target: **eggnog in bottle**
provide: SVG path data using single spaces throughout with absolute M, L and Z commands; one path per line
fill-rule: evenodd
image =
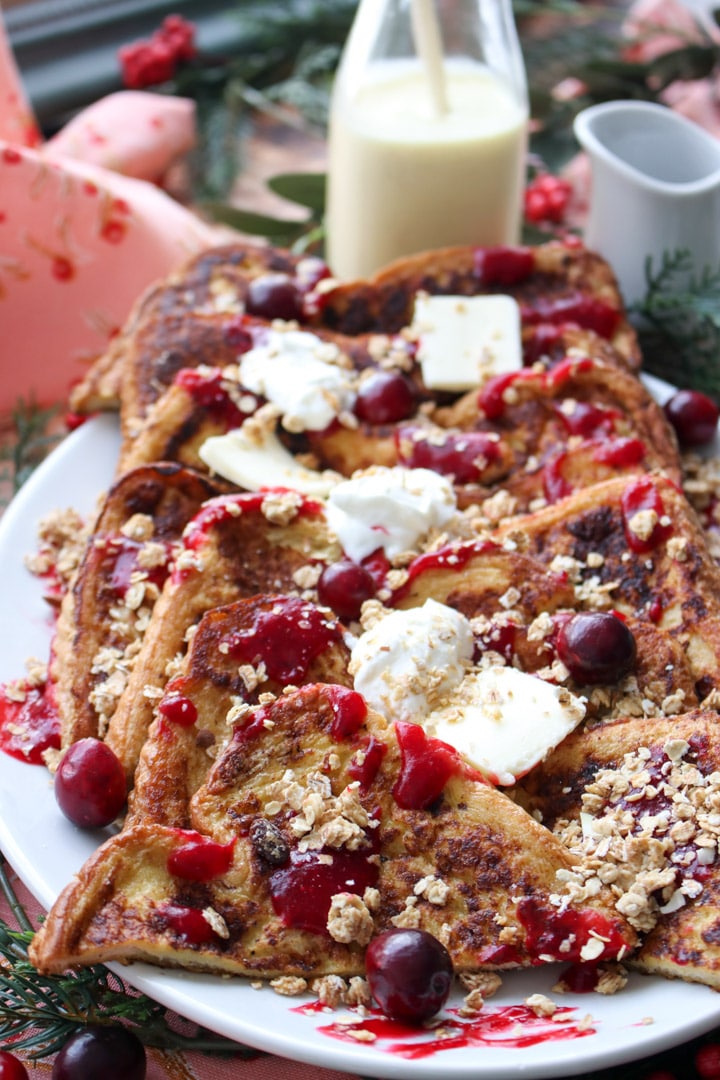
M 500 22 L 504 0 L 465 0 L 445 5 L 449 18 L 460 20 L 460 27 L 430 24 L 430 43 L 418 39 L 418 28 L 411 23 L 413 0 L 396 0 L 384 5 L 384 20 L 374 45 L 370 41 L 370 8 L 377 19 L 383 0 L 363 0 L 336 80 L 330 117 L 327 210 L 327 258 L 334 273 L 341 278 L 367 276 L 395 258 L 426 249 L 457 244 L 496 244 L 517 242 L 524 180 L 528 108 L 522 64 L 506 22 L 485 40 L 473 40 L 469 28 L 487 33 L 488 22 L 480 8 L 492 9 Z M 405 35 L 386 31 L 390 15 L 409 24 Z M 453 29 L 459 29 L 459 51 L 446 56 L 444 41 L 453 41 Z

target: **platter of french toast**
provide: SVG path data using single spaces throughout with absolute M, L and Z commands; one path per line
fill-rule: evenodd
M 319 258 L 239 242 L 202 253 L 141 296 L 122 331 L 72 391 L 71 409 L 84 420 L 25 485 L 0 523 L 4 695 L 16 708 L 0 739 L 0 842 L 11 864 L 48 910 L 30 948 L 32 963 L 45 975 L 102 963 L 190 1019 L 256 1047 L 368 1076 L 558 1077 L 648 1055 L 720 1022 L 720 555 L 714 425 L 691 392 L 681 424 L 674 388 L 642 374 L 642 355 L 609 265 L 577 243 L 554 241 L 536 247 L 448 248 L 402 259 L 365 281 L 337 282 Z M 441 952 L 452 981 L 433 1009 L 396 1009 L 380 987 L 377 956 L 416 988 L 412 954 L 404 970 L 392 942 Z

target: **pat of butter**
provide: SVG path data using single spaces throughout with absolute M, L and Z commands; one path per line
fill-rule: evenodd
M 287 487 L 318 498 L 326 497 L 339 479 L 338 475 L 329 471 L 322 472 L 303 467 L 285 448 L 271 429 L 264 430 L 261 440 L 249 435 L 240 427 L 224 435 L 207 438 L 199 448 L 199 456 L 212 471 L 249 491 L 256 491 L 268 487 Z
M 519 370 L 522 366 L 521 322 L 519 305 L 513 297 L 501 294 L 465 297 L 461 296 L 433 296 L 418 292 L 415 299 L 413 330 L 419 335 L 418 354 L 424 383 L 428 389 L 460 392 L 474 388 L 491 376 Z
M 430 714 L 423 723 L 429 733 L 452 745 L 471 763 L 495 782 L 502 784 L 512 784 L 545 758 L 584 718 L 585 707 L 582 701 L 567 690 L 510 667 L 499 666 L 470 672 L 464 679 L 454 702 Z

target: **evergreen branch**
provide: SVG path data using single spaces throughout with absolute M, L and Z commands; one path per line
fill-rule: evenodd
M 636 324 L 647 370 L 680 385 L 693 387 L 718 398 L 720 391 L 720 265 L 716 268 L 706 266 L 698 274 L 687 249 L 664 253 L 658 269 L 654 271 L 651 259 L 646 260 L 647 293 L 644 299 L 632 307 L 630 313 Z
M 14 493 L 16 492 L 46 455 L 58 443 L 63 434 L 48 434 L 49 423 L 59 414 L 60 406 L 41 408 L 32 397 L 27 400 L 20 398 L 11 414 L 11 425 L 14 437 L 9 445 L 0 447 L 0 461 L 9 462 L 3 473 L 12 479 Z

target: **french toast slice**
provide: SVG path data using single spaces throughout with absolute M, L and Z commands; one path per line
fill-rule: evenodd
M 179 828 L 190 828 L 190 799 L 204 782 L 212 764 L 233 732 L 231 723 L 266 695 L 278 696 L 288 685 L 322 682 L 352 686 L 347 670 L 350 653 L 344 637 L 344 628 L 329 615 L 298 596 L 264 595 L 242 600 L 207 612 L 199 621 L 180 671 L 168 684 L 142 750 L 129 802 L 128 825 L 152 822 Z
M 106 740 L 121 761 L 131 782 L 153 715 L 153 709 L 187 649 L 189 639 L 201 617 L 209 610 L 255 594 L 285 592 L 302 592 L 303 575 L 339 556 L 339 547 L 327 530 L 322 505 L 291 491 L 266 491 L 256 494 L 225 495 L 209 501 L 185 529 L 182 549 L 155 605 L 126 686 L 108 726 Z
M 521 801 L 566 839 L 572 850 L 595 851 L 602 844 L 603 880 L 615 880 L 615 890 L 625 896 L 620 906 L 646 936 L 630 963 L 644 972 L 703 983 L 720 990 L 720 870 L 717 817 L 720 804 L 720 718 L 716 712 L 695 710 L 680 716 L 621 719 L 597 731 L 574 732 L 522 781 Z M 582 829 L 577 825 L 581 814 L 586 815 Z
M 581 904 L 565 903 L 562 875 L 572 873 L 576 861 L 554 836 L 502 793 L 481 780 L 449 746 L 427 737 L 417 724 L 390 725 L 348 688 L 314 683 L 286 694 L 244 716 L 191 805 L 191 832 L 151 824 L 131 827 L 102 846 L 60 896 L 31 944 L 31 960 L 42 973 L 111 960 L 141 960 L 193 969 L 264 977 L 358 975 L 364 971 L 364 948 L 376 933 L 394 926 L 418 926 L 444 940 L 457 972 L 531 965 L 555 960 L 622 959 L 635 947 L 637 935 L 616 909 L 606 886 Z
M 227 312 L 239 314 L 251 280 L 264 274 L 281 273 L 296 276 L 301 272 L 303 259 L 280 249 L 249 242 L 218 246 L 193 257 L 176 271 L 147 289 L 136 302 L 121 332 L 71 392 L 70 407 L 81 414 L 101 409 L 118 410 L 123 399 L 136 401 L 134 412 L 141 415 L 145 410 L 145 398 L 157 396 L 149 379 L 135 377 L 127 356 L 146 352 L 154 357 L 157 377 L 166 385 L 174 371 L 185 365 L 176 350 L 184 350 L 189 344 L 196 355 L 213 356 L 221 363 L 233 363 L 232 337 L 214 333 L 215 321 L 227 324 Z M 187 324 L 188 311 L 203 312 L 206 317 Z
M 576 596 L 583 607 L 612 609 L 663 630 L 681 647 L 691 672 L 698 701 L 713 701 L 712 693 L 720 686 L 720 571 L 709 552 L 699 520 L 678 486 L 663 476 L 617 477 L 578 491 L 539 511 L 502 522 L 497 529 L 498 542 L 510 539 L 517 547 L 555 569 L 565 568 L 575 586 Z
M 64 594 L 54 636 L 50 674 L 55 700 L 60 714 L 62 746 L 66 746 L 85 736 L 103 736 L 142 640 L 145 627 L 180 544 L 183 529 L 205 501 L 219 494 L 226 486 L 174 463 L 157 463 L 134 470 L 115 482 L 104 499 L 70 588 Z
M 641 358 L 636 335 L 624 314 L 623 304 L 614 274 L 607 263 L 598 255 L 583 248 L 552 241 L 533 248 L 492 248 L 452 247 L 422 253 L 395 261 L 367 280 L 338 283 L 332 288 L 323 283 L 318 293 L 317 323 L 346 334 L 392 333 L 411 323 L 414 298 L 418 292 L 468 296 L 489 293 L 511 294 L 520 302 L 523 325 L 571 324 L 594 331 L 611 343 L 634 371 L 640 368 Z
M 646 619 L 625 614 L 624 621 L 634 638 L 636 653 L 631 669 L 619 671 L 614 680 L 588 685 L 577 681 L 561 661 L 556 647 L 561 625 L 575 614 L 595 610 L 595 603 L 586 604 L 564 568 L 552 569 L 531 554 L 500 545 L 494 538 L 450 544 L 416 557 L 404 571 L 396 572 L 394 590 L 385 603 L 391 608 L 406 609 L 421 606 L 431 598 L 461 612 L 473 621 L 476 655 L 486 663 L 504 663 L 552 682 L 560 682 L 575 695 L 581 695 L 586 703 L 585 725 L 593 725 L 621 715 L 664 710 L 668 716 L 698 705 L 694 670 L 680 642 L 667 630 Z

